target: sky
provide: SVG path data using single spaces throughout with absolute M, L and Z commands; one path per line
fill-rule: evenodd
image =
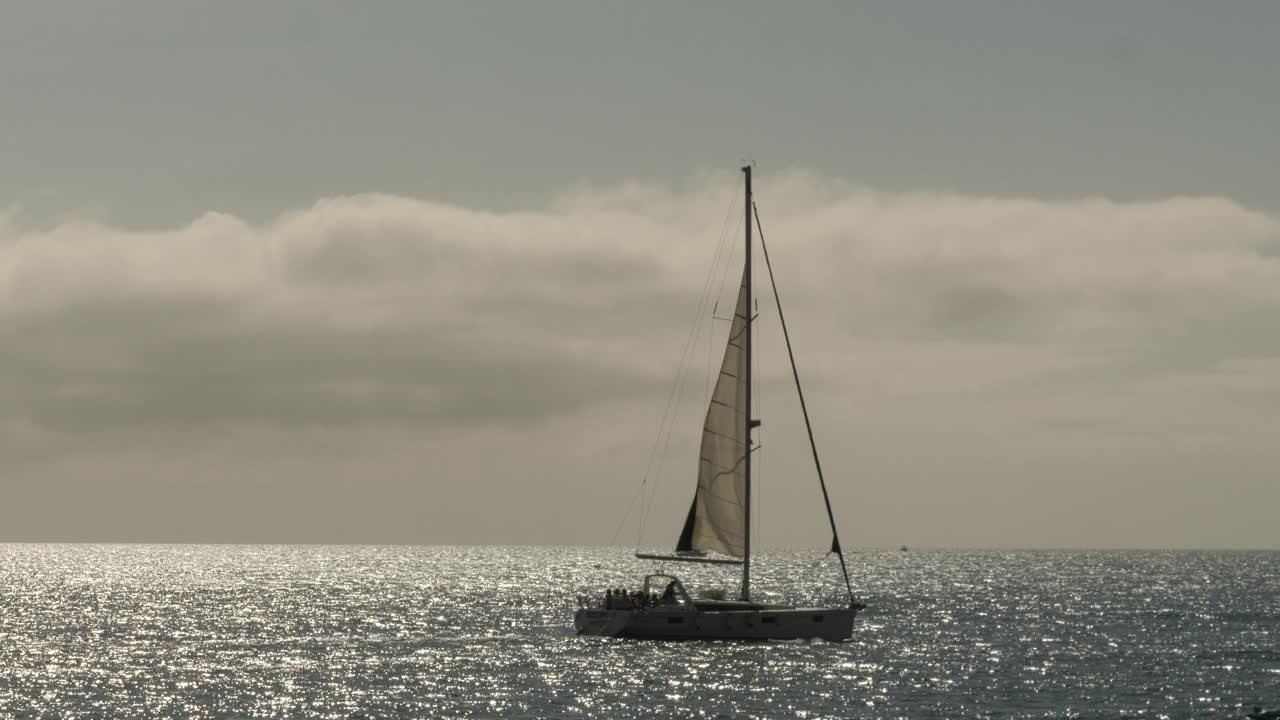
M 725 328 L 710 319 L 693 339 L 689 377 L 659 471 L 649 461 L 707 274 L 716 298 L 741 251 L 713 264 L 719 242 L 740 232 L 739 165 L 754 161 L 760 208 L 845 546 L 1279 548 L 1280 288 L 1280 95 L 1274 89 L 1280 5 L 1172 2 L 619 3 L 51 2 L 0 6 L 0 541 L 531 543 L 672 545 L 692 493 L 706 376 Z M 760 545 L 823 548 L 827 530 L 767 291 L 760 316 Z M 645 524 L 626 512 L 645 479 Z

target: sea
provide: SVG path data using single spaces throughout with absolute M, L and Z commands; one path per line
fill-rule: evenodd
M 550 547 L 151 545 L 0 545 L 0 718 L 936 718 L 1242 718 L 1255 707 L 1280 708 L 1280 552 L 861 550 L 847 556 L 858 598 L 867 605 L 849 642 L 647 642 L 575 636 L 572 621 L 578 595 L 598 595 L 608 588 L 634 588 L 654 564 L 635 560 L 627 548 Z M 842 603 L 845 592 L 836 561 L 817 552 L 774 552 L 756 557 L 752 595 L 765 601 Z M 692 588 L 737 590 L 732 569 L 688 565 L 675 568 Z

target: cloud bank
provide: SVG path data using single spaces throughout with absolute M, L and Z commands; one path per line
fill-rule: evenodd
M 741 233 L 734 179 L 702 178 L 679 188 L 632 185 L 567 193 L 547 208 L 502 214 L 383 194 L 331 198 L 257 226 L 217 212 L 166 232 L 137 232 L 85 220 L 29 228 L 18 210 L 0 214 L 0 446 L 7 480 L 0 525 L 11 539 L 270 540 L 446 542 L 608 542 L 641 475 L 718 237 Z M 1178 198 L 1132 204 L 882 193 L 802 172 L 759 179 L 759 206 L 846 531 L 860 543 L 1043 546 L 1275 546 L 1262 508 L 1280 506 L 1280 453 L 1271 440 L 1280 408 L 1280 221 L 1222 198 Z M 766 292 L 761 304 L 765 466 L 765 544 L 809 544 L 820 519 L 804 447 Z M 665 544 L 692 487 L 687 472 L 698 421 L 698 380 L 665 466 L 647 543 Z M 714 351 L 714 337 L 699 337 L 693 375 Z

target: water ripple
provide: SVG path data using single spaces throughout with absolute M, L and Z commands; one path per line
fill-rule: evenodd
M 346 718 L 507 717 L 709 718 L 1242 717 L 1246 709 L 1280 703 L 1280 553 L 1076 552 L 865 552 L 852 555 L 852 569 L 869 606 L 849 643 L 653 643 L 574 637 L 571 628 L 575 594 L 632 583 L 647 569 L 620 549 L 425 547 L 0 545 L 0 717 Z M 778 553 L 761 559 L 757 576 L 762 599 L 782 602 L 839 600 L 836 566 L 805 555 Z M 732 578 L 717 568 L 681 569 L 690 585 L 732 587 Z

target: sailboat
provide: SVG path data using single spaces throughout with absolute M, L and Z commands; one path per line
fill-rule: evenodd
M 751 595 L 752 549 L 751 545 L 752 431 L 762 423 L 752 415 L 753 292 L 752 271 L 753 223 L 760 224 L 752 197 L 751 166 L 742 167 L 745 189 L 745 248 L 742 279 L 719 374 L 710 397 L 702 431 L 697 487 L 673 555 L 635 553 L 637 558 L 667 562 L 691 562 L 741 566 L 741 590 L 737 599 L 692 597 L 678 576 L 662 573 L 647 574 L 639 591 L 620 589 L 579 596 L 575 622 L 577 634 L 659 640 L 778 640 L 821 639 L 840 642 L 851 637 L 855 617 L 864 607 L 854 595 L 814 441 L 780 302 L 777 307 L 832 533 L 831 552 L 838 555 L 849 603 L 838 607 L 800 607 L 753 602 Z M 761 247 L 768 265 L 768 251 L 761 232 Z

